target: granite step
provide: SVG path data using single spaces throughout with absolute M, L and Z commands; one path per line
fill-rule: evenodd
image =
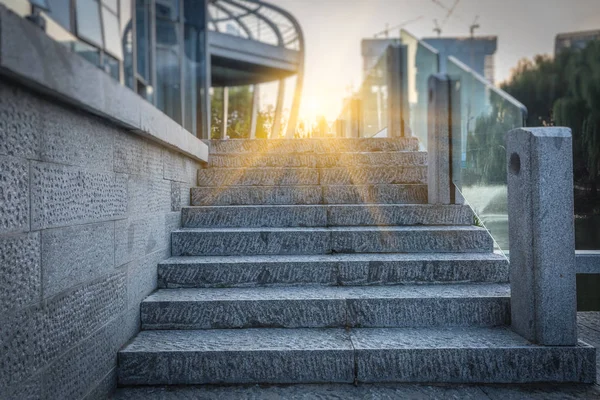
M 200 329 L 279 328 L 373 327 L 477 326 L 496 326 L 509 324 L 510 318 L 510 289 L 508 284 L 456 284 L 452 285 L 412 285 L 377 287 L 294 287 L 211 289 L 160 289 L 141 303 L 141 321 L 143 330 Z
M 172 232 L 172 256 L 179 256 L 294 255 L 340 253 L 344 254 L 363 253 L 484 253 L 493 251 L 493 241 L 485 229 L 471 226 L 412 226 L 410 227 L 345 227 L 323 228 L 244 228 L 182 229 Z
M 417 225 L 472 225 L 475 216 L 469 206 L 421 205 L 368 205 L 361 204 L 357 205 L 284 205 L 262 206 L 258 205 L 242 206 L 220 206 L 186 207 L 182 208 L 182 227 L 191 228 L 213 227 L 217 228 L 238 227 L 316 227 L 339 226 L 394 226 Z
M 418 151 L 418 138 L 410 137 L 412 138 L 362 138 L 342 139 L 338 138 L 332 139 L 305 139 L 301 140 L 291 139 L 286 139 L 264 140 L 259 139 L 251 140 L 209 140 L 210 155 L 218 154 L 237 153 L 269 153 L 278 154 L 301 153 L 333 153 L 356 152 L 381 152 L 404 151 Z
M 285 154 L 263 153 L 210 154 L 207 168 L 304 168 L 323 168 L 371 166 L 418 166 L 427 164 L 427 152 L 398 151 L 396 152 L 377 152 L 373 153 L 365 152 L 320 154 L 310 153 L 289 153 Z
M 207 187 L 197 187 L 191 189 L 191 205 L 195 206 L 244 205 L 301 205 L 324 204 L 426 204 L 428 199 L 427 184 L 384 184 L 382 185 L 343 185 L 281 186 L 230 186 L 221 188 Z
M 459 253 L 457 254 L 350 254 L 295 256 L 257 256 L 247 257 L 239 256 L 195 257 L 173 257 L 160 263 L 158 267 L 158 288 L 210 288 L 288 286 L 295 285 L 348 286 L 359 286 L 439 283 L 508 283 L 508 262 L 503 255 L 488 253 Z
M 337 185 L 412 184 L 427 184 L 427 166 L 390 166 L 368 167 L 323 168 L 261 168 L 217 169 L 198 169 L 197 183 L 199 187 L 211 187 L 216 190 L 225 186 L 280 186 Z
M 505 327 L 455 327 L 451 328 L 367 328 L 346 330 L 340 329 L 249 329 L 235 330 L 143 331 L 118 353 L 118 385 L 263 384 L 383 382 L 475 383 L 568 382 L 592 383 L 595 377 L 595 349 L 583 343 L 573 347 L 538 346 L 530 343 Z

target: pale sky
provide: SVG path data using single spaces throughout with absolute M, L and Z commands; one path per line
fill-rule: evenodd
M 361 38 L 371 38 L 376 33 L 385 29 L 387 22 L 391 27 L 423 16 L 424 18 L 405 27 L 409 31 L 418 37 L 435 37 L 433 20 L 443 21 L 447 12 L 431 0 L 269 0 L 294 14 L 302 25 L 306 39 L 306 74 L 302 110 L 302 115 L 311 117 L 322 114 L 332 121 L 336 118 L 349 85 L 357 86 L 361 83 L 362 63 L 360 51 Z M 498 50 L 496 54 L 496 83 L 505 80 L 519 59 L 543 53 L 553 54 L 554 40 L 557 33 L 581 30 L 600 29 L 600 0 L 461 0 L 444 27 L 443 36 L 468 36 L 469 26 L 478 15 L 480 27 L 476 35 L 498 35 Z M 452 6 L 455 0 L 437 0 L 448 8 Z

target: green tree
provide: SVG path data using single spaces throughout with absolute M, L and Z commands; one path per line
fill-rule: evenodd
M 573 131 L 574 179 L 578 188 L 584 188 L 583 195 L 576 196 L 576 210 L 589 211 L 595 209 L 600 213 L 600 205 L 598 201 L 598 186 L 600 182 L 600 42 L 592 41 L 584 49 L 564 51 L 554 58 L 546 56 L 536 56 L 533 61 L 523 60 L 513 71 L 511 79 L 502 85 L 502 88 L 525 104 L 529 111 L 528 126 L 548 125 L 567 126 Z

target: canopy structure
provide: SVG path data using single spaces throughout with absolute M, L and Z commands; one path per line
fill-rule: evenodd
M 275 121 L 280 121 L 285 92 L 283 79 L 297 75 L 295 92 L 289 118 L 287 136 L 292 136 L 297 121 L 303 84 L 304 50 L 304 37 L 300 25 L 291 14 L 276 6 L 259 0 L 208 0 L 208 38 L 211 61 L 212 87 L 221 87 L 251 85 L 279 80 L 279 87 L 277 99 Z M 279 125 L 277 122 L 273 128 L 272 136 L 279 136 Z

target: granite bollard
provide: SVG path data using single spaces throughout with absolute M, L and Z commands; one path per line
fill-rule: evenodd
M 572 143 L 571 131 L 567 128 L 523 128 L 508 132 L 506 141 L 508 170 L 508 206 L 509 222 L 511 301 L 512 326 L 515 331 L 534 343 L 555 346 L 569 346 L 577 344 L 576 313 L 576 280 L 575 257 Z

